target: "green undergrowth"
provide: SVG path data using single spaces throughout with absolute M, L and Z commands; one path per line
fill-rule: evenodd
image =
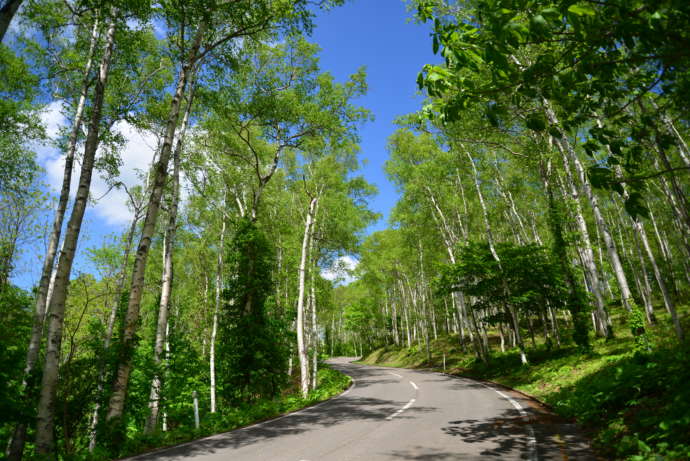
M 456 336 L 441 336 L 431 344 L 432 360 L 428 363 L 426 348 L 418 345 L 408 348 L 387 347 L 371 352 L 361 363 L 410 368 L 425 368 L 443 371 L 443 355 L 446 359 L 446 373 L 491 380 L 524 392 L 551 406 L 558 415 L 576 420 L 592 439 L 594 448 L 604 459 L 653 460 L 690 460 L 690 345 L 677 343 L 670 328 L 659 326 L 647 329 L 653 347 L 643 352 L 635 351 L 635 341 L 623 322 L 623 315 L 619 312 L 613 317 L 616 322 L 616 338 L 609 340 L 593 340 L 593 349 L 588 353 L 581 353 L 573 346 L 549 349 L 542 343 L 528 351 L 530 365 L 521 366 L 518 349 L 500 353 L 495 345 L 490 364 L 478 362 L 472 354 L 471 345 L 463 352 Z M 686 313 L 684 321 L 687 332 L 689 328 Z M 662 316 L 659 325 L 667 322 Z
M 291 392 L 273 400 L 260 401 L 245 405 L 228 408 L 220 408 L 216 414 L 208 414 L 203 417 L 199 428 L 181 426 L 174 430 L 147 435 L 139 434 L 126 440 L 117 456 L 124 457 L 142 453 L 191 441 L 211 435 L 228 431 L 292 412 L 338 395 L 348 388 L 351 382 L 351 378 L 338 371 L 324 366 L 318 371 L 317 388 L 309 393 L 308 398 L 302 398 L 300 393 L 296 388 Z M 89 460 L 114 458 L 112 454 L 105 453 L 94 453 Z

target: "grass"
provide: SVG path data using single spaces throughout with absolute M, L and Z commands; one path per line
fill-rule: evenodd
M 398 348 L 388 347 L 376 350 L 363 359 L 361 363 L 411 368 L 430 368 L 441 371 L 444 354 L 448 373 L 491 380 L 531 395 L 550 406 L 558 415 L 575 420 L 586 428 L 593 441 L 593 448 L 605 459 L 654 460 L 690 460 L 690 345 L 677 342 L 666 318 L 662 313 L 657 325 L 647 329 L 653 347 L 649 351 L 636 352 L 632 335 L 624 322 L 624 315 L 620 310 L 612 309 L 617 338 L 610 340 L 594 340 L 592 351 L 584 354 L 572 346 L 550 349 L 538 343 L 536 349 L 528 350 L 529 366 L 521 365 L 518 351 L 494 352 L 489 365 L 477 361 L 471 351 L 463 353 L 456 335 L 440 337 L 431 343 L 432 359 L 428 364 L 425 347 Z M 685 330 L 690 331 L 686 305 L 684 315 Z
M 218 413 L 207 415 L 202 421 L 199 429 L 182 426 L 170 431 L 146 435 L 142 434 L 127 440 L 120 450 L 119 457 L 126 457 L 180 444 L 215 434 L 225 432 L 289 413 L 328 399 L 341 393 L 348 388 L 351 382 L 351 378 L 336 370 L 323 366 L 318 372 L 318 386 L 304 399 L 296 388 L 292 392 L 272 400 L 265 400 L 242 406 L 220 409 Z M 89 459 L 106 459 L 113 457 L 105 453 L 94 453 Z

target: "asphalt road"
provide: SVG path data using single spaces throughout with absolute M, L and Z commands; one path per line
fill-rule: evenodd
M 587 444 L 574 427 L 552 416 L 536 403 L 518 393 L 494 388 L 473 380 L 451 377 L 437 373 L 351 364 L 348 359 L 333 359 L 332 366 L 353 377 L 355 385 L 340 396 L 312 407 L 269 421 L 130 459 L 140 461 L 184 460 L 205 461 L 236 460 L 245 461 L 268 460 L 305 461 L 340 460 L 480 460 L 490 459 L 515 460 L 593 460 Z

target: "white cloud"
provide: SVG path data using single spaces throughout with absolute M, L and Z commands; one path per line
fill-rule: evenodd
M 49 140 L 44 143 L 33 142 L 29 146 L 37 155 L 37 160 L 40 164 L 44 164 L 48 159 L 58 155 L 55 148 L 52 143 L 58 136 L 60 128 L 64 126 L 67 122 L 62 113 L 63 105 L 61 101 L 53 101 L 44 107 L 40 114 L 40 118 L 45 128 Z
M 152 134 L 140 133 L 132 126 L 125 122 L 117 122 L 114 127 L 126 139 L 126 143 L 120 152 L 121 160 L 120 175 L 115 179 L 130 187 L 141 183 L 139 172 L 148 171 L 155 150 L 156 140 Z M 88 212 L 95 214 L 97 219 L 102 219 L 106 225 L 119 227 L 131 222 L 132 214 L 127 206 L 127 193 L 122 189 L 111 188 L 102 176 L 95 172 L 91 184 L 91 197 L 98 200 L 96 204 L 89 207 Z M 64 172 L 64 156 L 55 148 L 43 146 L 35 150 L 39 153 L 39 159 L 46 171 L 46 179 L 48 184 L 54 192 L 58 193 L 62 184 Z M 65 119 L 60 113 L 60 103 L 51 103 L 43 113 L 42 118 L 51 137 L 55 137 L 60 127 L 65 123 Z M 76 164 L 72 176 L 71 193 L 73 197 L 77 185 L 80 172 L 79 164 Z
M 353 272 L 356 268 L 359 262 L 359 261 L 350 255 L 347 255 L 336 258 L 328 268 L 322 269 L 321 276 L 326 279 L 331 281 L 335 281 L 345 285 L 352 283 L 355 279 Z
M 57 100 L 48 104 L 41 112 L 41 119 L 45 126 L 47 135 L 52 139 L 56 138 L 61 127 L 67 122 L 62 112 L 64 107 L 62 101 L 57 101 Z

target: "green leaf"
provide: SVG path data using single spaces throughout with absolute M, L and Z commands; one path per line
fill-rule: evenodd
M 597 143 L 593 140 L 590 139 L 582 145 L 586 152 L 589 156 L 594 156 L 594 154 L 598 151 L 599 147 L 598 143 Z
M 568 11 L 576 15 L 581 16 L 594 16 L 596 13 L 595 9 L 591 6 L 586 4 L 575 4 L 568 7 Z
M 595 188 L 604 189 L 610 189 L 613 182 L 613 172 L 609 169 L 605 167 L 599 166 L 593 166 L 588 169 L 588 176 L 591 183 Z
M 541 11 L 541 15 L 549 19 L 549 20 L 556 21 L 560 20 L 561 16 L 561 15 L 557 8 L 552 7 L 548 7 Z
M 638 192 L 632 192 L 629 197 L 624 204 L 626 210 L 633 218 L 637 218 L 639 216 L 648 217 L 649 212 L 644 203 L 642 195 Z
M 539 14 L 533 16 L 531 22 L 535 25 L 546 27 L 547 23 L 543 15 Z
M 530 114 L 526 121 L 526 126 L 530 129 L 534 131 L 538 131 L 540 132 L 546 130 L 546 120 L 542 114 Z

